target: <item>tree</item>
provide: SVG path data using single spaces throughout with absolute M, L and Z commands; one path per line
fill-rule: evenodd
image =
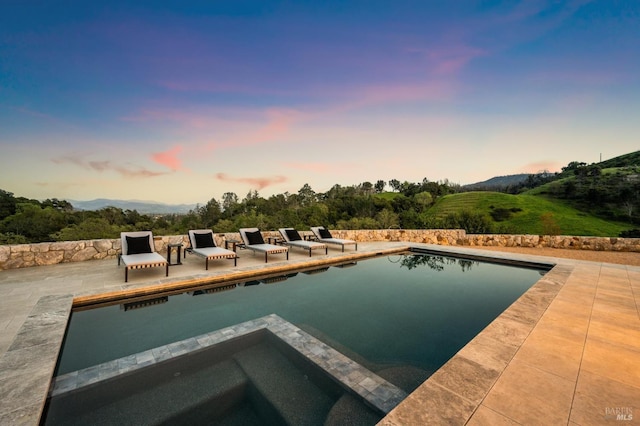
M 226 218 L 231 217 L 235 212 L 238 206 L 238 196 L 233 192 L 225 192 L 222 197 L 222 209 Z
M 21 203 L 17 205 L 17 213 L 2 220 L 2 227 L 5 233 L 11 233 L 24 236 L 31 242 L 38 242 L 51 241 L 50 235 L 60 230 L 66 225 L 65 218 L 63 213 L 50 207 L 42 208 L 35 204 L 27 203 Z
M 415 205 L 416 210 L 419 212 L 426 211 L 431 204 L 433 204 L 433 198 L 430 192 L 425 191 L 416 194 L 412 197 Z
M 623 202 L 623 207 L 625 211 L 629 218 L 629 221 L 632 222 L 634 208 L 634 204 L 632 200 L 627 200 Z
M 77 225 L 72 225 L 52 234 L 53 239 L 56 241 L 71 241 L 97 239 L 110 238 L 118 238 L 120 230 L 118 227 L 112 225 L 106 220 L 102 218 L 90 218 Z
M 110 206 L 98 210 L 99 216 L 107 220 L 111 225 L 124 225 L 127 223 L 125 215 L 122 209 Z
M 574 161 L 569 163 L 568 162 L 567 166 L 561 168 L 563 174 L 567 174 L 571 172 L 575 174 L 578 174 L 575 172 L 586 166 L 586 164 L 587 163 Z
M 212 197 L 204 206 L 200 207 L 198 212 L 201 220 L 204 227 L 210 228 L 221 219 L 221 210 L 220 205 L 216 199 Z
M 384 229 L 397 228 L 399 227 L 399 217 L 396 213 L 388 209 L 384 209 L 376 215 L 376 219 L 380 228 Z
M 383 180 L 378 180 L 374 185 L 376 193 L 381 193 L 383 192 L 386 185 L 386 182 Z
M 244 203 L 250 202 L 259 198 L 259 194 L 257 190 L 253 189 L 255 190 L 249 190 L 247 194 L 243 200 L 243 204 Z
M 565 198 L 571 198 L 575 197 L 577 188 L 576 187 L 576 183 L 572 180 L 567 180 L 564 184 L 564 194 Z
M 134 227 L 137 223 L 145 221 L 149 221 L 150 217 L 142 215 L 136 210 L 130 210 L 128 209 L 123 212 L 125 219 L 125 223 L 129 225 L 134 225 Z
M 13 195 L 13 193 L 2 190 L 0 190 L 0 220 L 1 220 L 16 213 L 16 200 Z
M 464 210 L 454 213 L 449 213 L 445 218 L 443 222 L 444 227 L 449 229 L 460 228 L 471 234 L 484 234 L 492 232 L 492 223 L 490 218 L 485 214 L 473 211 Z
M 392 188 L 394 191 L 399 192 L 401 187 L 401 184 L 399 180 L 395 179 L 391 179 L 390 181 L 389 179 L 389 184 Z
M 299 201 L 302 206 L 308 206 L 316 201 L 316 193 L 312 189 L 308 183 L 305 183 L 301 189 L 298 192 Z
M 56 198 L 52 198 L 54 199 L 48 199 L 42 202 L 41 206 L 44 208 L 45 207 L 51 207 L 57 210 L 66 211 L 64 212 L 69 212 L 73 211 L 73 207 L 72 204 L 65 200 L 60 200 Z
M 373 191 L 373 185 L 371 182 L 365 181 L 360 186 L 360 188 L 363 194 L 368 195 L 370 195 Z

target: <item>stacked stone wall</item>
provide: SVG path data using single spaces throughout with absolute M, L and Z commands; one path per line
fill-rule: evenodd
M 420 230 L 389 229 L 385 230 L 332 230 L 332 235 L 337 238 L 352 239 L 359 242 L 408 242 L 455 246 L 537 247 L 585 250 L 640 252 L 640 239 L 636 238 L 585 237 L 571 236 L 525 235 L 493 234 L 466 234 L 464 230 L 442 230 L 434 229 Z M 57 242 L 0 246 L 0 270 L 12 269 L 61 263 L 114 258 L 118 257 L 121 249 L 121 239 L 104 239 L 96 240 Z M 169 244 L 182 243 L 188 248 L 188 238 L 185 234 L 175 236 L 159 236 L 154 238 L 155 250 L 165 256 Z M 216 243 L 224 248 L 224 240 L 240 240 L 239 233 L 226 233 L 224 234 L 215 234 Z M 265 237 L 280 237 L 278 231 L 267 231 L 263 233 Z
M 90 240 L 11 245 L 0 246 L 0 270 L 20 268 L 35 266 L 50 265 L 62 263 L 113 258 L 115 259 L 121 250 L 121 239 L 101 239 L 99 240 Z M 154 244 L 156 251 L 165 254 L 169 243 L 187 242 L 187 236 L 170 236 L 168 237 L 154 237 Z
M 569 236 L 531 235 L 487 234 L 468 234 L 464 240 L 464 245 L 471 246 L 523 247 L 530 247 L 568 249 L 602 251 L 640 252 L 640 238 L 595 237 Z

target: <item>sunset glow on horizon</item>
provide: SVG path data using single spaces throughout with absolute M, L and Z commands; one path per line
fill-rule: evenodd
M 233 191 L 241 198 L 253 189 L 263 196 L 287 192 L 295 193 L 307 182 L 316 192 L 326 192 L 335 184 L 347 186 L 380 179 L 419 182 L 424 178 L 467 184 L 506 174 L 558 171 L 570 161 L 594 162 L 640 150 L 640 3 L 636 1 L 469 1 L 447 2 L 382 1 L 324 2 L 225 1 L 219 2 L 127 1 L 55 3 L 11 0 L 0 5 L 0 188 L 26 198 L 85 200 L 100 198 L 150 200 L 168 203 L 203 203 Z

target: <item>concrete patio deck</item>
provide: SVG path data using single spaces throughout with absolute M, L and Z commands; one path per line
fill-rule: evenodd
M 0 271 L 0 424 L 38 424 L 73 298 L 91 298 L 98 294 L 128 291 L 151 291 L 179 283 L 194 284 L 229 275 L 239 276 L 304 267 L 418 246 L 448 253 L 553 264 L 557 265 L 455 356 L 381 421 L 383 425 L 464 424 L 562 424 L 575 425 L 640 423 L 640 267 L 546 257 L 481 251 L 467 248 L 432 246 L 410 243 L 361 243 L 357 252 L 329 249 L 329 256 L 315 254 L 310 259 L 306 252 L 292 249 L 289 262 L 274 255 L 266 265 L 262 256 L 241 250 L 237 268 L 228 261 L 212 262 L 208 271 L 204 271 L 204 260 L 189 255 L 181 266 L 171 266 L 169 278 L 165 278 L 163 268 L 131 271 L 128 284 L 124 284 L 124 269 L 113 259 Z

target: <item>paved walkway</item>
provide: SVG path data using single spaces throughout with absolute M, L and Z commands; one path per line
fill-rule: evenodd
M 428 246 L 430 248 L 477 256 L 553 263 L 558 265 L 386 417 L 381 423 L 387 425 L 458 424 L 568 424 L 575 425 L 640 423 L 640 267 L 579 261 L 546 257 L 500 253 L 461 248 Z M 182 266 L 171 267 L 168 280 L 160 268 L 131 271 L 128 285 L 124 283 L 124 269 L 117 267 L 115 259 L 0 271 L 0 424 L 37 424 L 62 338 L 73 298 L 91 298 L 98 294 L 141 291 L 185 284 L 195 284 L 228 275 L 241 276 L 268 271 L 279 272 L 295 267 L 316 266 L 322 263 L 395 250 L 409 245 L 400 243 L 362 243 L 357 253 L 330 249 L 328 256 L 314 254 L 311 259 L 305 252 L 293 250 L 287 263 L 274 255 L 266 265 L 261 256 L 241 251 L 237 269 L 228 261 L 213 262 L 205 273 L 203 259 L 189 255 Z

